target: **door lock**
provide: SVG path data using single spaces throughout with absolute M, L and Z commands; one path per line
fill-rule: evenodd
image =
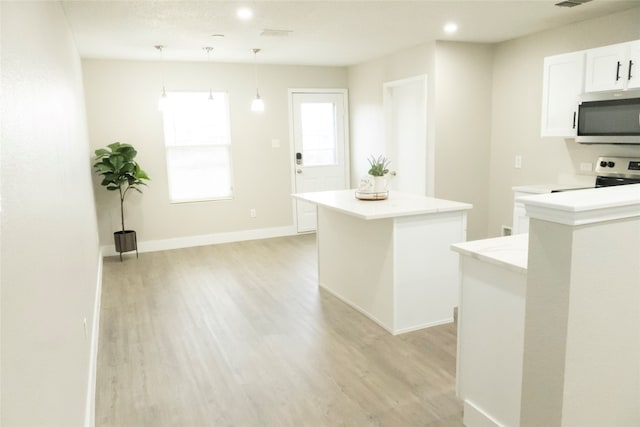
M 302 153 L 298 152 L 296 154 L 296 164 L 298 165 L 302 165 Z

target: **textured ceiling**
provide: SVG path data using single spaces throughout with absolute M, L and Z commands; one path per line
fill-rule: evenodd
M 247 2 L 211 1 L 112 1 L 76 0 L 61 2 L 82 57 L 148 60 L 156 60 L 161 57 L 153 45 L 164 44 L 164 60 L 206 61 L 207 57 L 204 46 L 214 47 L 210 57 L 213 62 L 253 62 L 252 48 L 261 48 L 258 58 L 261 63 L 344 66 L 363 62 L 408 47 L 435 40 L 449 40 L 473 42 L 498 42 L 634 7 L 640 7 L 640 0 L 623 1 L 595 0 L 573 8 L 561 8 L 553 5 L 559 0 L 449 1 L 272 1 L 268 0 Z M 245 22 L 238 20 L 234 14 L 239 6 L 248 6 L 254 10 L 253 19 Z M 454 35 L 448 36 L 441 30 L 447 21 L 457 21 L 460 30 Z M 260 35 L 265 30 L 289 30 L 286 36 Z M 221 33 L 225 37 L 212 37 Z

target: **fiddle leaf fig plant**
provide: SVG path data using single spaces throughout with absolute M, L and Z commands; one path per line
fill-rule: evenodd
M 147 185 L 144 181 L 151 179 L 135 160 L 137 152 L 133 146 L 129 144 L 122 144 L 119 142 L 115 142 L 104 148 L 95 150 L 96 162 L 93 166 L 98 174 L 102 176 L 102 180 L 101 185 L 105 187 L 108 191 L 118 191 L 120 198 L 120 207 L 122 232 L 125 233 L 124 216 L 124 201 L 127 194 L 132 189 L 142 194 L 140 186 Z
M 381 155 L 376 158 L 372 156 L 368 159 L 369 165 L 370 163 L 370 168 L 368 172 L 369 175 L 381 177 L 389 172 L 388 165 L 389 167 L 390 161 L 385 157 Z

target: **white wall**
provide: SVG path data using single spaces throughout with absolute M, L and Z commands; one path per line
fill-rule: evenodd
M 93 150 L 117 141 L 133 144 L 138 150 L 138 161 L 152 178 L 143 194 L 132 193 L 125 202 L 125 226 L 137 231 L 139 241 L 148 242 L 250 230 L 293 226 L 292 189 L 292 157 L 289 138 L 288 88 L 346 88 L 346 68 L 333 67 L 285 66 L 258 65 L 260 93 L 266 104 L 265 113 L 250 112 L 250 103 L 255 94 L 253 64 L 233 64 L 174 62 L 145 62 L 84 59 L 83 66 L 90 137 Z M 211 86 L 214 91 L 225 91 L 229 93 L 235 195 L 233 200 L 175 204 L 169 204 L 166 173 L 162 116 L 156 107 L 161 87 L 163 67 L 167 91 L 208 91 Z M 94 177 L 101 244 L 113 245 L 112 233 L 119 229 L 119 204 L 116 195 L 102 189 Z M 280 139 L 281 148 L 272 148 L 271 139 Z M 257 218 L 250 218 L 249 210 L 256 208 Z
M 501 224 L 509 225 L 512 221 L 513 196 L 512 187 L 518 185 L 562 183 L 568 177 L 579 173 L 580 162 L 595 162 L 599 155 L 617 155 L 640 156 L 640 146 L 583 145 L 561 138 L 540 138 L 540 130 L 543 69 L 543 58 L 547 56 L 632 40 L 640 39 L 640 7 L 596 19 L 586 21 L 498 44 L 495 49 L 493 81 L 492 133 L 490 170 L 489 221 L 489 236 L 499 235 Z M 523 155 L 522 169 L 513 169 L 515 154 Z
M 86 408 L 92 401 L 90 382 L 91 375 L 94 311 L 101 267 L 91 175 L 80 60 L 60 6 L 57 2 L 1 2 L 2 73 L 2 145 L 1 278 L 2 290 L 1 313 L 1 424 L 8 426 L 28 426 L 43 425 L 76 426 L 85 424 Z M 84 318 L 87 322 L 87 337 L 84 330 Z
M 384 83 L 427 73 L 428 85 L 428 138 L 434 149 L 435 161 L 433 174 L 435 197 L 472 203 L 474 207 L 468 217 L 468 235 L 471 240 L 485 237 L 488 211 L 488 170 L 490 138 L 492 46 L 480 44 L 439 42 L 425 44 L 349 68 L 351 138 L 352 182 L 358 182 L 358 178 L 366 173 L 368 164 L 365 159 L 373 154 L 384 153 L 384 111 L 382 87 Z
M 489 182 L 489 169 L 491 134 L 491 107 L 493 60 L 493 45 L 474 43 L 437 42 L 435 61 L 435 124 L 435 197 L 463 201 L 473 204 L 473 209 L 468 214 L 468 241 L 487 237 Z
M 400 51 L 396 53 L 361 64 L 349 67 L 348 72 L 348 85 L 350 93 L 350 107 L 351 179 L 352 183 L 358 183 L 361 176 L 366 175 L 369 165 L 366 159 L 372 155 L 385 154 L 385 141 L 383 87 L 384 83 L 427 74 L 427 105 L 429 110 L 433 104 L 433 60 L 434 44 L 430 43 Z M 434 115 L 428 112 L 428 137 L 432 142 Z

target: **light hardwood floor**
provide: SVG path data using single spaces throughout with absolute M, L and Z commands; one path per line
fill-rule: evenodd
M 452 323 L 395 337 L 317 286 L 315 235 L 305 235 L 141 254 L 138 260 L 129 254 L 121 264 L 117 257 L 105 259 L 101 313 L 97 379 L 96 426 L 433 426 L 462 427 L 462 406 L 455 396 L 456 329 Z

